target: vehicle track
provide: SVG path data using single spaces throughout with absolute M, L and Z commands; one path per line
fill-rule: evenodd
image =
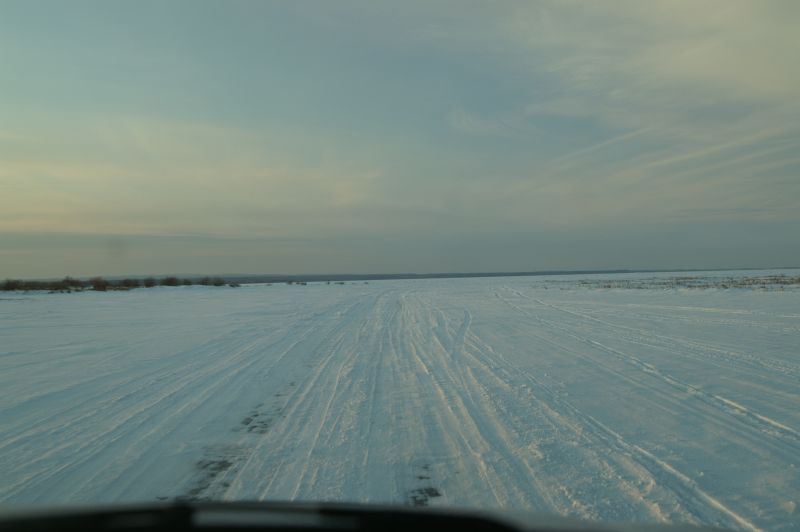
M 212 297 L 196 300 L 187 291 L 163 316 L 187 313 L 198 321 L 197 338 L 172 338 L 187 324 L 166 324 L 146 335 L 162 309 L 142 297 L 135 301 L 155 317 L 130 325 L 131 343 L 107 344 L 107 356 L 79 341 L 87 329 L 67 329 L 82 320 L 73 307 L 90 317 L 92 300 L 64 299 L 64 343 L 45 339 L 28 362 L 20 355 L 19 342 L 0 351 L 0 384 L 0 457 L 0 501 L 7 503 L 61 501 L 208 499 L 320 500 L 526 509 L 587 519 L 644 522 L 695 522 L 746 530 L 791 528 L 797 524 L 793 494 L 800 485 L 795 463 L 800 453 L 800 433 L 789 413 L 798 396 L 791 386 L 800 369 L 786 354 L 797 335 L 791 327 L 760 327 L 745 307 L 718 318 L 711 307 L 699 310 L 710 318 L 696 323 L 698 330 L 734 326 L 741 315 L 750 330 L 775 332 L 776 356 L 759 356 L 712 341 L 680 338 L 660 324 L 682 320 L 698 308 L 686 306 L 685 315 L 636 319 L 604 312 L 601 302 L 579 302 L 558 292 L 527 288 L 522 281 L 377 282 L 366 286 L 277 287 L 221 292 L 223 312 Z M 783 407 L 764 411 L 764 403 L 736 395 L 741 390 L 764 390 Z M 127 315 L 121 306 L 103 316 L 103 323 L 122 328 Z M 12 393 L 21 388 L 8 374 L 30 376 L 24 395 Z M 169 306 L 173 292 L 152 292 L 154 300 Z M 59 370 L 85 366 L 60 380 Z M 729 479 L 744 481 L 738 497 Z M 39 310 L 20 320 L 40 320 Z M 52 359 L 52 373 L 38 375 Z M 695 433 L 705 437 L 698 445 L 690 440 Z M 696 368 L 714 387 L 692 374 Z M 777 313 L 792 316 L 790 304 Z

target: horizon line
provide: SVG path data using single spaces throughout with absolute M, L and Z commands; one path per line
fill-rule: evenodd
M 110 280 L 176 277 L 190 279 L 200 279 L 206 277 L 217 277 L 226 280 L 242 280 L 246 278 L 263 279 L 252 283 L 279 282 L 301 280 L 314 280 L 318 281 L 335 280 L 372 280 L 454 278 L 502 277 L 525 276 L 617 274 L 628 273 L 669 273 L 758 270 L 789 270 L 800 269 L 800 266 L 776 266 L 774 267 L 733 267 L 711 268 L 666 268 L 658 269 L 644 268 L 592 269 L 559 269 L 516 271 L 448 272 L 427 272 L 423 273 L 407 272 L 383 273 L 322 273 L 318 274 L 256 273 L 200 274 L 196 273 L 142 274 L 80 275 L 76 276 L 68 275 L 56 277 L 2 277 L 9 280 L 42 281 L 54 281 L 69 277 L 78 280 L 87 280 L 98 277 Z

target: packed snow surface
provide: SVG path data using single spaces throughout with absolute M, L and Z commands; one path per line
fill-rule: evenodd
M 800 515 L 800 291 L 796 288 L 673 288 L 642 282 L 654 274 L 603 276 L 373 281 L 368 284 L 250 285 L 239 288 L 178 287 L 103 293 L 53 294 L 13 293 L 0 295 L 0 503 L 5 506 L 192 499 L 255 500 L 319 500 L 522 509 L 606 521 L 703 523 L 738 529 L 799 529 Z M 600 282 L 603 278 L 638 279 L 634 290 Z

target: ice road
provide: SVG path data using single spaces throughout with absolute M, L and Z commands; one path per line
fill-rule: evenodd
M 392 281 L 336 285 L 155 288 L 113 293 L 43 294 L 0 294 L 0 506 L 192 499 L 249 500 L 317 500 L 522 509 L 606 521 L 703 523 L 744 530 L 800 529 L 800 290 L 719 289 L 609 288 L 574 278 L 517 277 L 511 278 Z

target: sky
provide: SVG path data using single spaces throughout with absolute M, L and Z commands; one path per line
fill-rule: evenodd
M 800 2 L 788 1 L 413 1 L 58 1 L 1 0 L 0 17 L 0 278 L 154 274 L 451 272 L 800 266 Z

